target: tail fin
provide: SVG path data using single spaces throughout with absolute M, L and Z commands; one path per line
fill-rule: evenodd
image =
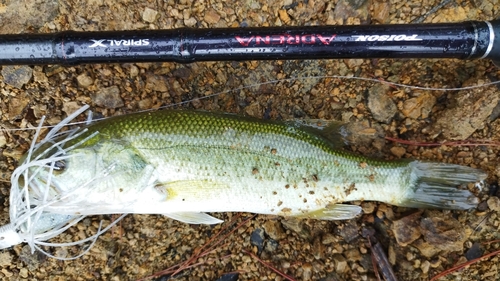
M 471 192 L 465 189 L 459 189 L 459 187 L 463 187 L 471 183 L 482 184 L 482 182 L 487 176 L 485 172 L 481 170 L 469 167 L 452 164 L 414 161 L 409 164 L 412 170 L 414 186 L 413 195 L 401 204 L 404 206 L 419 208 L 431 208 L 464 210 L 476 207 L 479 201 Z

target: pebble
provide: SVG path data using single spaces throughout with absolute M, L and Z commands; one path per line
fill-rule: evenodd
M 497 211 L 496 212 L 500 211 L 500 198 L 495 196 L 491 197 L 487 200 L 488 208 L 493 211 Z
M 228 273 L 221 276 L 221 277 L 216 280 L 217 281 L 237 281 L 239 276 L 239 273 Z M 170 278 L 165 279 L 167 280 Z
M 262 251 L 264 246 L 264 230 L 259 228 L 253 231 L 250 236 L 250 240 L 251 244 L 257 247 L 259 255 Z
M 85 88 L 87 88 L 93 84 L 94 80 L 89 76 L 85 73 L 83 73 L 77 76 L 77 81 L 79 86 Z
M 279 244 L 276 240 L 272 239 L 267 239 L 265 242 L 265 248 L 264 246 L 265 251 L 269 252 L 270 253 L 274 252 L 278 249 L 279 245 Z
M 2 267 L 6 266 L 11 265 L 12 259 L 13 258 L 11 254 L 8 252 L 4 252 L 0 253 L 0 267 Z
M 116 108 L 124 106 L 124 103 L 120 95 L 120 91 L 118 87 L 116 86 L 110 86 L 112 87 L 102 88 L 95 94 L 92 97 L 93 102 L 97 105 L 100 106 L 107 108 Z
M 291 218 L 283 220 L 282 219 L 282 223 L 283 227 L 296 233 L 302 238 L 307 240 L 311 240 L 312 235 L 309 226 L 306 225 L 303 220 L 299 219 Z
M 312 247 L 312 254 L 317 260 L 321 260 L 324 258 L 325 254 L 325 247 L 321 240 L 321 239 L 319 236 L 314 239 Z
M 33 74 L 33 69 L 27 66 L 23 65 L 24 66 L 4 66 L 2 69 L 1 73 L 3 77 L 3 82 L 4 82 L 16 88 L 21 89 L 23 85 L 29 82 Z
M 138 105 L 139 109 L 143 110 L 150 109 L 152 106 L 152 102 L 150 98 L 145 98 L 147 99 L 141 99 L 138 103 Z
M 68 115 L 72 114 L 74 112 L 80 108 L 82 107 L 77 103 L 79 102 L 71 101 L 69 102 L 65 102 L 63 105 L 62 111 L 66 113 Z
M 483 251 L 481 248 L 481 244 L 476 242 L 466 251 L 465 256 L 469 261 L 480 257 L 483 255 Z
M 196 25 L 197 21 L 195 18 L 191 17 L 187 19 L 184 19 L 184 24 L 188 27 L 194 27 Z
M 25 268 L 21 268 L 19 272 L 19 275 L 24 278 L 27 278 L 28 276 L 28 270 Z
M 328 244 L 336 243 L 338 240 L 333 234 L 329 233 L 325 233 L 322 237 L 322 243 L 325 245 L 330 245 Z
M 130 78 L 131 77 L 136 77 L 139 73 L 139 68 L 135 65 L 131 65 L 129 71 Z
M 346 260 L 344 256 L 340 254 L 334 254 L 332 258 L 333 262 L 334 260 L 335 267 L 335 271 L 340 274 L 344 273 L 348 268 L 348 265 Z
M 359 237 L 359 232 L 358 234 L 359 227 L 353 222 L 349 222 L 340 229 L 339 233 L 344 239 L 347 243 L 349 243 L 353 241 Z
M 264 228 L 265 232 L 270 238 L 275 240 L 278 241 L 286 237 L 286 234 L 280 222 L 272 220 L 268 220 L 261 226 Z
M 376 205 L 376 203 L 374 202 L 363 202 L 361 206 L 364 214 L 370 214 L 374 212 Z
M 302 274 L 302 280 L 311 280 L 312 276 L 312 268 L 313 268 L 311 264 L 309 263 L 304 263 L 302 266 L 303 271 Z
M 204 20 L 208 23 L 211 24 L 215 24 L 219 22 L 220 20 L 220 15 L 213 9 L 209 9 L 209 10 L 205 12 Z
M 158 11 L 152 9 L 148 7 L 147 6 L 142 14 L 142 19 L 147 22 L 151 23 L 155 22 L 158 16 Z
M 363 23 L 367 23 L 370 15 L 370 6 L 368 3 L 372 1 L 362 0 L 355 1 L 349 0 L 339 0 L 335 6 L 333 17 L 336 19 L 341 19 L 341 24 L 348 24 L 350 19 L 359 19 Z
M 362 258 L 362 256 L 360 252 L 357 248 L 352 248 L 354 249 L 351 249 L 344 251 L 343 255 L 348 259 L 346 260 L 353 261 L 360 261 Z
M 442 251 L 434 245 L 424 241 L 422 238 L 418 239 L 412 243 L 412 246 L 417 248 L 419 250 L 420 254 L 427 258 L 431 258 L 437 255 L 437 254 Z
M 420 223 L 420 230 L 426 241 L 438 249 L 449 251 L 462 251 L 464 242 L 467 238 L 465 234 L 464 227 L 454 218 L 450 216 L 445 217 L 441 215 L 440 217 L 431 215 L 430 217 L 422 219 Z
M 445 139 L 452 140 L 463 140 L 469 138 L 475 131 L 484 127 L 489 117 L 500 100 L 500 96 L 495 86 L 483 87 L 477 89 L 460 91 L 456 95 L 452 95 L 452 100 L 448 101 L 451 106 L 442 111 L 436 119 L 426 131 L 431 135 L 437 135 L 442 134 Z M 472 83 L 465 83 L 461 86 L 471 86 L 484 83 L 484 81 L 475 81 Z M 450 120 L 455 120 L 455 122 L 450 122 Z
M 401 246 L 406 246 L 411 243 L 418 239 L 421 235 L 419 228 L 419 224 L 420 220 L 419 219 L 422 213 L 421 211 L 420 211 L 404 217 L 398 220 L 393 221 L 392 230 L 396 239 L 397 243 Z
M 397 106 L 388 95 L 390 88 L 386 85 L 381 84 L 371 87 L 368 91 L 368 106 L 375 120 L 385 123 L 389 123 L 397 112 Z
M 399 158 L 403 157 L 404 156 L 406 152 L 406 148 L 398 146 L 395 146 L 390 149 L 390 150 L 392 154 Z
M 13 276 L 13 273 L 7 269 L 6 268 L 2 268 L 1 271 L 5 276 L 5 277 L 9 277 Z
M 0 147 L 5 147 L 7 143 L 7 138 L 6 138 L 4 133 L 2 132 L 0 132 Z M 0 267 L 1 265 L 1 255 L 0 257 Z
M 33 77 L 35 82 L 42 83 L 47 83 L 48 81 L 48 79 L 46 75 L 43 71 L 38 70 L 35 68 L 33 72 Z
M 373 18 L 371 18 L 381 24 L 385 24 L 389 23 L 390 19 L 389 14 L 391 6 L 390 2 L 388 1 L 374 1 L 372 2 L 373 8 L 373 13 L 372 11 Z
M 436 102 L 436 97 L 429 93 L 425 92 L 416 97 L 408 99 L 403 102 L 403 107 L 401 111 L 405 117 L 414 118 L 412 119 L 423 118 L 427 118 L 432 109 Z
M 430 262 L 426 260 L 421 263 L 420 268 L 424 274 L 427 274 L 429 272 L 430 266 Z
M 153 73 L 148 73 L 146 77 L 146 83 L 145 88 L 149 90 L 152 90 L 162 92 L 167 92 L 168 90 L 167 83 L 168 85 L 166 78 L 162 76 L 151 74 Z
M 13 120 L 21 118 L 21 115 L 30 102 L 29 96 L 27 94 L 23 94 L 16 97 L 11 98 L 9 104 L 9 112 L 8 112 L 10 121 L 11 120 Z

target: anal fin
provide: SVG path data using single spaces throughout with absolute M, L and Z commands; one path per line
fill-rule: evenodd
M 207 214 L 206 213 L 198 212 L 178 212 L 174 213 L 168 213 L 162 214 L 168 217 L 185 223 L 192 224 L 215 224 L 222 223 L 223 221 Z
M 331 204 L 322 209 L 316 210 L 305 214 L 300 216 L 304 218 L 310 218 L 322 220 L 346 220 L 354 218 L 363 211 L 360 206 L 344 204 Z

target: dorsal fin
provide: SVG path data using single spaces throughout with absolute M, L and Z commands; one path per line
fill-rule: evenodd
M 286 123 L 292 126 L 296 126 L 303 130 L 313 134 L 321 136 L 328 140 L 336 148 L 342 148 L 348 144 L 346 138 L 347 132 L 343 122 L 331 120 L 329 121 L 318 119 L 303 119 L 299 120 L 287 121 Z

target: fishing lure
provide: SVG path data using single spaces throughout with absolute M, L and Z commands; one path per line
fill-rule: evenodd
M 479 203 L 472 193 L 458 187 L 471 183 L 481 182 L 487 176 L 482 170 L 451 164 L 425 162 L 414 160 L 387 161 L 371 159 L 343 151 L 328 129 L 323 130 L 297 123 L 258 120 L 234 115 L 182 110 L 170 110 L 132 114 L 114 117 L 79 128 L 62 132 L 61 128 L 86 109 L 85 106 L 54 127 L 40 143 L 33 144 L 12 176 L 12 187 L 10 201 L 10 224 L 0 229 L 0 249 L 26 241 L 34 248 L 62 232 L 88 215 L 123 213 L 150 214 L 161 214 L 183 222 L 197 224 L 212 224 L 222 222 L 205 212 L 244 212 L 332 220 L 353 218 L 361 212 L 361 206 L 341 203 L 358 200 L 373 200 L 399 206 L 469 210 Z

